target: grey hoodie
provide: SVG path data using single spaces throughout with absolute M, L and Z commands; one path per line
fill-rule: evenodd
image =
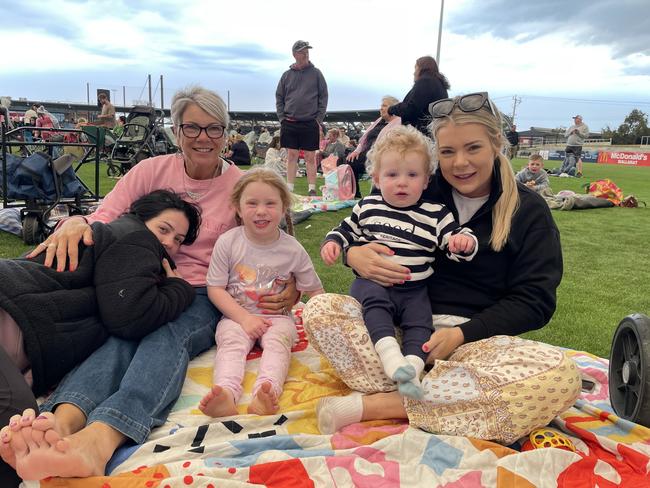
M 276 92 L 276 111 L 280 122 L 287 118 L 297 121 L 304 121 L 317 120 L 320 124 L 323 120 L 326 112 L 328 100 L 327 84 L 321 72 L 310 62 L 304 69 L 298 69 L 294 63 L 282 76 L 278 84 Z

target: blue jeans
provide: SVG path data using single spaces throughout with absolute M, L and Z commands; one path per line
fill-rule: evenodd
M 194 303 L 176 320 L 166 324 L 139 341 L 132 341 L 111 337 L 95 352 L 66 376 L 52 395 L 41 407 L 41 411 L 53 411 L 59 404 L 70 403 L 82 410 L 87 418 L 87 423 L 100 422 L 111 426 L 137 443 L 144 443 L 152 428 L 164 423 L 173 404 L 180 395 L 189 360 L 213 346 L 216 324 L 222 315 L 210 302 L 205 288 L 199 288 Z

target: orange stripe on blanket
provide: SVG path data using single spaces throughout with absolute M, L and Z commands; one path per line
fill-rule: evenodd
M 131 488 L 140 487 L 144 488 L 159 487 L 161 481 L 171 476 L 168 470 L 164 465 L 158 465 L 152 467 L 142 466 L 134 470 L 114 476 L 98 476 L 83 478 L 50 478 L 40 482 L 40 488 Z

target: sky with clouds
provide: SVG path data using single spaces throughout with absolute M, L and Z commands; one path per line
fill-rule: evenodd
M 363 110 L 377 108 L 383 95 L 390 94 L 400 99 L 411 89 L 414 61 L 422 55 L 436 55 L 441 0 L 357 0 L 318 2 L 251 0 L 236 2 L 200 0 L 169 1 L 1 0 L 0 5 L 0 45 L 4 46 L 0 80 L 0 95 L 42 100 L 86 102 L 88 85 L 94 102 L 97 87 L 112 90 L 114 101 L 121 105 L 124 91 L 127 104 L 148 98 L 147 73 L 152 75 L 153 99 L 160 105 L 159 78 L 162 74 L 166 107 L 175 90 L 194 82 L 215 90 L 229 100 L 231 110 L 275 110 L 274 94 L 278 79 L 292 61 L 291 46 L 298 38 L 311 42 L 311 60 L 325 75 L 329 89 L 329 110 Z M 578 112 L 594 132 L 606 126 L 617 127 L 634 107 L 650 114 L 650 35 L 647 0 L 446 0 L 444 6 L 440 67 L 451 83 L 451 95 L 487 90 L 503 112 L 511 114 L 515 95 L 520 99 L 515 118 L 518 128 L 567 126 Z

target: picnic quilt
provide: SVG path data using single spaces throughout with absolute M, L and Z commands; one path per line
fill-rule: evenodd
M 562 434 L 573 443 L 575 452 L 554 447 L 527 450 L 525 439 L 510 446 L 469 438 L 431 434 L 411 427 L 404 421 L 371 421 L 351 425 L 332 435 L 320 435 L 315 416 L 315 404 L 319 398 L 330 395 L 343 395 L 349 392 L 325 360 L 308 343 L 299 324 L 299 339 L 295 347 L 284 392 L 280 399 L 280 414 L 269 416 L 245 415 L 261 352 L 253 349 L 248 358 L 243 394 L 239 407 L 240 415 L 222 419 L 207 418 L 196 407 L 211 385 L 214 349 L 191 361 L 182 393 L 166 424 L 154 430 L 147 442 L 141 445 L 127 445 L 118 450 L 107 468 L 110 476 L 75 479 L 54 478 L 29 485 L 41 488 L 229 487 L 254 486 L 274 488 L 331 487 L 427 487 L 452 488 L 485 487 L 650 487 L 650 429 L 622 420 L 613 414 L 608 399 L 608 361 L 580 351 L 568 351 L 585 377 L 594 383 L 594 388 L 582 396 L 573 407 L 554 420 L 548 430 Z

